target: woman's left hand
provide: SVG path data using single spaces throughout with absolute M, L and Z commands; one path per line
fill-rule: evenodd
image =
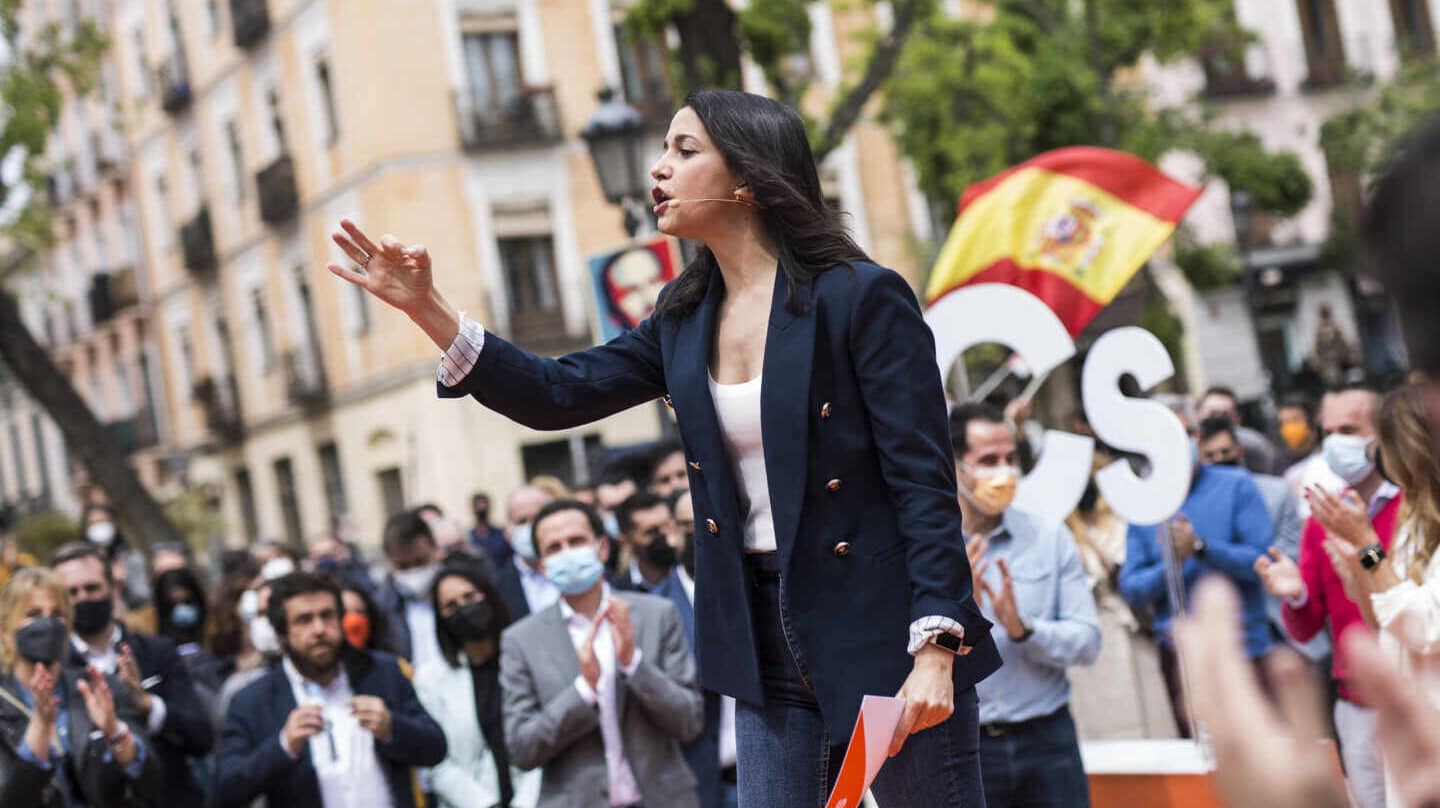
M 88 680 L 82 678 L 76 685 L 84 701 L 86 710 L 93 724 L 97 728 L 108 738 L 114 735 L 118 729 L 118 719 L 112 695 L 103 674 L 97 668 L 91 667 L 87 670 Z
M 1352 489 L 1347 489 L 1341 497 L 1318 486 L 1310 486 L 1305 493 L 1313 515 L 1329 534 L 1358 548 L 1362 548 L 1378 541 L 1364 504 Z
M 940 724 L 949 719 L 954 710 L 953 654 L 941 647 L 928 645 L 915 655 L 913 668 L 896 697 L 905 699 L 905 707 L 895 731 L 889 753 L 891 757 L 898 754 L 909 736 Z

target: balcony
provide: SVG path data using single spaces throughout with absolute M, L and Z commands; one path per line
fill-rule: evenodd
M 149 407 L 141 407 L 131 417 L 106 423 L 105 428 L 112 444 L 124 454 L 129 454 L 141 449 L 149 448 L 158 445 L 158 432 L 153 412 Z
M 1274 94 L 1276 86 L 1269 74 L 1268 58 L 1264 49 L 1258 45 L 1252 45 L 1239 53 L 1229 52 L 1223 47 L 1211 47 L 1199 55 L 1205 78 L 1205 96 L 1211 100 L 1250 97 Z
M 167 58 L 157 69 L 158 83 L 160 88 L 162 109 L 168 113 L 175 114 L 186 108 L 192 101 L 193 95 L 184 58 L 178 50 Z
M 267 34 L 270 25 L 267 0 L 230 0 L 230 6 L 235 46 L 242 48 L 248 48 L 257 43 Z
M 219 381 L 209 376 L 199 378 L 192 389 L 192 396 L 203 407 L 206 426 L 211 435 L 223 444 L 230 445 L 242 441 L 245 431 L 239 404 L 238 389 L 233 375 L 228 375 Z
M 181 227 L 179 234 L 184 264 L 190 270 L 197 273 L 206 273 L 215 269 L 218 265 L 208 207 L 202 206 L 193 218 Z
M 298 210 L 299 202 L 293 160 L 288 155 L 284 155 L 256 174 L 261 219 L 270 224 L 279 224 L 294 218 Z
M 324 406 L 329 401 L 329 392 L 320 355 L 314 348 L 304 347 L 293 349 L 283 356 L 283 366 L 285 370 L 287 395 L 290 403 L 308 410 L 316 409 Z
M 90 310 L 92 323 L 97 326 L 112 319 L 115 315 L 139 302 L 135 271 L 132 267 L 113 272 L 96 274 L 92 277 L 91 284 L 87 292 L 87 300 Z
M 508 147 L 544 145 L 559 142 L 562 138 L 558 111 L 552 87 L 530 87 L 524 89 L 503 107 L 479 107 L 467 93 L 455 95 L 456 111 L 462 145 L 468 151 Z
M 108 124 L 103 124 L 93 134 L 92 139 L 95 149 L 97 168 L 103 173 L 122 168 L 127 160 L 127 149 L 123 136 Z

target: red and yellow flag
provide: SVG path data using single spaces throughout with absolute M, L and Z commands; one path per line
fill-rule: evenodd
M 1096 147 L 1069 147 L 1045 153 L 966 189 L 960 203 L 959 214 L 937 259 L 925 293 L 929 305 L 955 289 L 975 283 L 1001 283 L 1019 286 L 1036 295 L 1054 310 L 1073 337 L 1111 301 L 1156 248 L 1166 240 L 1202 190 L 1175 181 L 1150 164 L 1130 154 Z

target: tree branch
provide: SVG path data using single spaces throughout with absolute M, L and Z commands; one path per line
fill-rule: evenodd
M 829 121 L 814 147 L 814 156 L 817 163 L 823 161 L 827 155 L 842 143 L 847 132 L 857 121 L 869 99 L 891 75 L 904 44 L 921 13 L 932 6 L 931 0 L 893 0 L 892 5 L 893 23 L 889 32 L 877 42 L 859 82 L 847 91 L 835 105 Z

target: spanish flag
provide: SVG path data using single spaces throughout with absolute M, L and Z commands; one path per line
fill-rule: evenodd
M 1068 147 L 1045 153 L 966 189 L 959 206 L 959 214 L 936 261 L 925 294 L 929 305 L 957 288 L 976 283 L 1000 283 L 1018 286 L 1036 295 L 1054 310 L 1072 336 L 1077 335 L 1118 293 L 1149 256 L 1165 241 L 1202 190 L 1174 181 L 1148 162 L 1123 152 L 1093 147 Z

